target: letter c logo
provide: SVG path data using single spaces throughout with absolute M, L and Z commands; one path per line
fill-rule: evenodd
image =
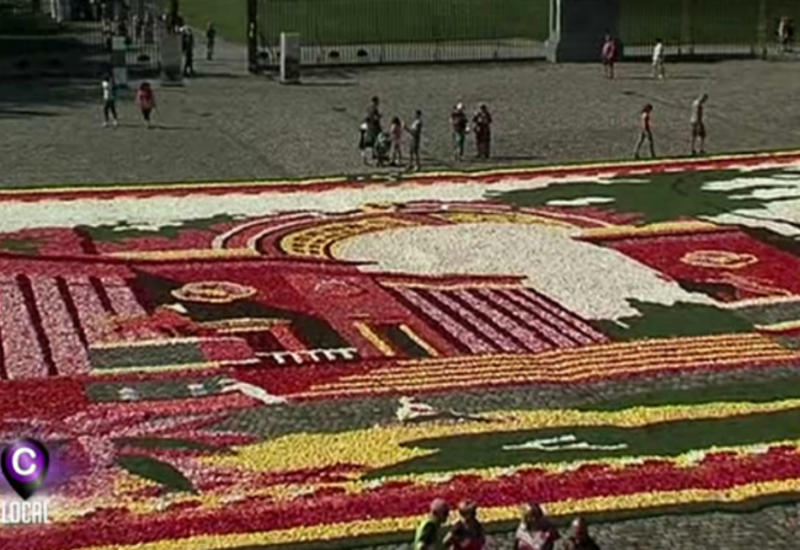
M 35 460 L 37 455 L 36 455 L 35 451 L 29 448 L 19 448 L 12 454 L 12 467 L 17 474 L 25 477 L 33 475 L 36 471 L 36 465 L 32 463 L 26 470 L 22 468 L 20 459 L 21 455 L 26 454 L 33 460 Z

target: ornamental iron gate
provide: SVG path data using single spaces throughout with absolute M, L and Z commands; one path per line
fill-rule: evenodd
M 350 65 L 522 59 L 541 59 L 546 57 L 552 16 L 558 12 L 556 0 L 248 0 L 248 35 L 251 70 L 272 69 L 279 67 L 280 32 L 300 33 L 303 65 Z M 664 39 L 668 55 L 688 56 L 703 55 L 761 55 L 777 50 L 777 29 L 780 18 L 786 15 L 800 21 L 800 0 L 620 0 L 619 34 L 627 56 L 648 55 L 657 37 Z

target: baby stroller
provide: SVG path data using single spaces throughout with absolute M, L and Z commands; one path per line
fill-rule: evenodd
M 385 166 L 389 163 L 390 159 L 391 141 L 388 133 L 384 132 L 380 132 L 375 141 L 373 148 L 373 156 L 376 161 L 378 166 Z

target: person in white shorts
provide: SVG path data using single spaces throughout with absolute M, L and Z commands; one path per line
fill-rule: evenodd
M 654 78 L 665 79 L 664 57 L 665 59 L 663 42 L 660 38 L 656 40 L 656 44 L 653 50 L 652 61 Z

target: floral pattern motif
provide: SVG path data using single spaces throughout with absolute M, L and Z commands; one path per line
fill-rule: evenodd
M 747 384 L 733 394 L 667 403 L 636 404 L 602 403 L 581 408 L 530 409 L 513 405 L 470 411 L 469 394 L 542 385 L 577 386 L 601 382 L 623 388 L 633 378 L 644 379 L 654 391 L 675 374 L 769 370 L 800 365 L 800 301 L 790 277 L 800 262 L 787 238 L 680 213 L 658 221 L 607 197 L 617 178 L 669 177 L 670 172 L 710 178 L 718 189 L 724 170 L 737 172 L 738 182 L 763 167 L 794 172 L 800 164 L 799 154 L 463 174 L 424 174 L 387 188 L 342 180 L 111 189 L 0 192 L 0 200 L 10 213 L 1 225 L 0 294 L 0 442 L 28 435 L 52 448 L 57 473 L 47 489 L 55 522 L 24 533 L 14 526 L 0 530 L 3 550 L 217 550 L 395 533 L 403 539 L 433 497 L 477 500 L 486 522 L 514 519 L 518 504 L 535 495 L 553 515 L 604 513 L 747 501 L 795 490 L 800 474 L 800 391 L 766 396 Z M 547 261 L 534 274 L 509 271 L 513 260 L 482 247 L 488 236 L 521 235 L 513 244 L 522 256 L 532 245 Z M 452 240 L 429 242 L 442 252 L 433 259 L 406 234 L 420 229 Z M 133 319 L 137 329 L 119 339 L 109 332 L 107 319 Z M 464 411 L 427 404 L 443 392 L 464 397 Z M 85 219 L 76 227 L 52 207 L 85 205 Z M 131 216 L 113 225 L 99 210 L 98 198 Z M 592 301 L 609 300 L 609 287 L 629 294 L 613 297 L 625 307 L 591 308 Z M 575 197 L 576 184 L 602 186 L 604 192 Z M 581 296 L 568 303 L 559 298 L 572 290 L 578 280 Z M 186 202 L 182 213 L 165 208 L 178 195 Z M 637 313 L 629 317 L 592 314 L 611 310 Z M 569 278 L 586 265 L 596 272 Z M 679 438 L 684 447 L 670 448 L 669 437 Z M 615 277 L 623 282 L 612 288 L 602 280 Z M 491 274 L 470 266 L 492 264 Z M 525 227 L 519 234 L 497 228 Z

